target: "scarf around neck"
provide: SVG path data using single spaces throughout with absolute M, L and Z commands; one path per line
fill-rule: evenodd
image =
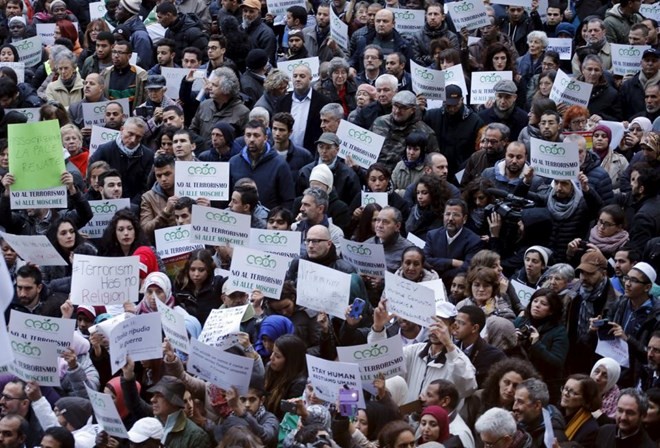
M 552 217 L 557 220 L 563 220 L 572 216 L 577 209 L 583 197 L 582 190 L 574 184 L 573 193 L 572 197 L 565 202 L 559 201 L 552 193 L 548 198 L 547 207 Z
M 609 237 L 599 237 L 596 226 L 593 226 L 590 232 L 589 241 L 595 245 L 604 253 L 609 253 L 613 254 L 629 240 L 629 232 L 622 230 Z

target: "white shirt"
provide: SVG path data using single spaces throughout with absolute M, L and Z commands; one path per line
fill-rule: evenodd
M 463 226 L 452 238 L 447 231 L 446 235 L 447 237 L 448 246 L 452 244 L 455 239 L 460 235 L 463 229 Z
M 312 89 L 311 86 L 305 98 L 301 101 L 297 100 L 295 93 L 292 94 L 292 103 L 290 112 L 294 119 L 294 123 L 290 139 L 296 146 L 304 147 L 304 141 L 308 118 L 311 105 Z

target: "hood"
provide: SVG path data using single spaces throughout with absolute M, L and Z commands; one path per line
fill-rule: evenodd
M 168 199 L 168 197 L 157 181 L 153 186 L 151 190 L 156 194 L 162 197 L 166 200 Z
M 279 155 L 276 151 L 273 150 L 269 142 L 266 142 L 266 149 L 261 157 L 256 163 L 255 167 Z M 251 165 L 251 161 L 248 155 L 247 146 L 244 146 L 241 151 L 240 156 L 242 160 Z
M 613 17 L 620 20 L 625 20 L 623 15 L 620 10 L 618 4 L 615 4 L 613 7 L 606 11 L 605 18 L 609 17 Z

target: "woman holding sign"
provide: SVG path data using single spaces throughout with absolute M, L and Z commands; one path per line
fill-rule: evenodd
M 46 233 L 46 235 L 53 246 L 67 263 L 67 266 L 45 266 L 41 268 L 43 275 L 43 282 L 53 289 L 58 292 L 64 292 L 68 293 L 70 291 L 71 271 L 71 265 L 74 253 L 82 253 L 90 255 L 96 255 L 96 248 L 89 243 L 85 242 L 84 238 L 79 233 L 74 221 L 70 218 L 64 217 L 60 217 L 51 223 Z
M 265 388 L 269 393 L 264 404 L 269 411 L 273 413 L 280 419 L 284 416 L 284 412 L 280 407 L 281 400 L 301 397 L 307 384 L 306 343 L 297 336 L 290 334 L 286 334 L 278 338 L 275 342 L 269 362 L 266 369 L 265 382 Z

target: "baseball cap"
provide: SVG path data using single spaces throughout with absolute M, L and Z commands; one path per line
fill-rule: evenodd
M 603 255 L 600 251 L 591 251 L 587 252 L 581 257 L 580 264 L 577 268 L 577 271 L 584 271 L 588 273 L 593 273 L 599 270 L 605 270 L 607 267 L 607 261 Z
M 149 75 L 145 86 L 146 89 L 158 89 L 166 87 L 166 80 L 164 76 L 160 75 Z
M 642 60 L 643 59 L 650 56 L 652 57 L 659 58 L 660 56 L 660 50 L 659 50 L 655 48 L 650 48 L 646 50 L 645 50 L 642 56 Z
M 261 10 L 261 4 L 260 0 L 243 0 L 242 5 L 241 3 L 240 7 L 248 7 L 246 8 Z
M 463 95 L 461 87 L 453 84 L 446 86 L 445 91 L 446 100 L 445 98 L 445 104 L 452 106 L 459 104 L 460 101 Z
M 341 142 L 337 135 L 335 133 L 325 132 L 324 132 L 315 143 L 316 144 L 322 143 L 335 145 L 339 146 Z
M 151 417 L 145 417 L 135 422 L 132 428 L 128 432 L 128 437 L 131 442 L 136 443 L 142 443 L 149 439 L 153 439 L 160 440 L 163 435 L 163 426 L 158 419 Z

